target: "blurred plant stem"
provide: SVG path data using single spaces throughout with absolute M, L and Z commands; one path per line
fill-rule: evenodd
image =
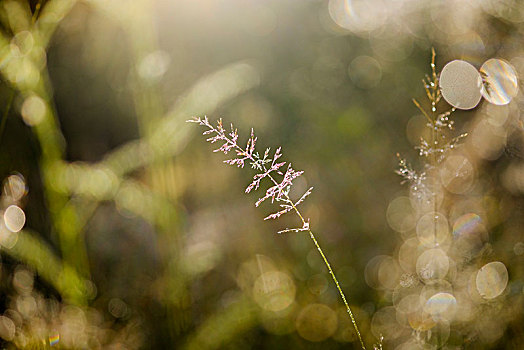
M 9 114 L 12 103 L 15 96 L 15 91 L 11 91 L 10 96 L 9 94 L 8 100 L 5 107 L 1 122 L 0 123 L 0 144 L 1 146 L 1 142 L 5 129 L 5 128 Z
M 84 282 L 83 277 L 79 275 L 74 268 L 68 265 L 55 255 L 52 250 L 46 243 L 41 240 L 37 234 L 28 230 L 23 230 L 18 233 L 17 241 L 15 245 L 7 251 L 10 255 L 34 268 L 43 279 L 54 287 L 66 301 L 76 304 L 83 305 L 86 300 L 86 296 L 93 292 L 87 290 L 87 286 Z
M 253 327 L 257 324 L 257 318 L 258 314 L 256 304 L 249 298 L 244 296 L 236 300 L 223 311 L 208 318 L 188 340 L 181 349 L 186 350 L 208 350 L 219 349 L 230 342 L 235 337 Z
M 30 54 L 19 56 L 15 55 L 15 50 L 10 49 L 10 41 L 3 35 L 0 39 L 0 61 L 5 64 L 0 65 L 0 72 L 13 88 L 19 91 L 22 98 L 34 97 L 39 99 L 44 106 L 43 114 L 34 127 L 35 132 L 42 150 L 40 165 L 42 173 L 47 204 L 52 218 L 53 227 L 60 244 L 60 249 L 65 263 L 71 266 L 85 278 L 89 278 L 89 271 L 85 247 L 80 236 L 82 229 L 78 222 L 82 215 L 71 207 L 67 206 L 68 200 L 67 196 L 55 190 L 54 182 L 55 176 L 53 172 L 56 163 L 62 161 L 64 150 L 64 139 L 59 127 L 56 112 L 51 99 L 52 91 L 46 67 L 37 68 Z M 73 6 L 76 1 L 60 1 L 54 0 L 47 3 L 41 15 L 32 26 L 30 33 L 34 41 L 32 52 L 36 52 L 40 49 L 45 52 L 51 36 L 59 23 L 59 19 L 64 17 Z M 77 295 L 72 301 L 79 304 L 87 303 L 86 296 Z M 67 279 L 71 274 L 64 272 Z M 44 254 L 53 254 L 46 250 Z M 83 284 L 83 280 L 74 282 Z M 79 290 L 83 290 L 82 286 L 78 286 Z M 38 271 L 38 264 L 34 264 Z M 37 272 L 45 274 L 42 270 Z M 46 259 L 52 259 L 48 255 Z
M 314 234 L 309 227 L 309 221 L 306 222 L 303 216 L 300 212 L 287 193 L 286 192 L 285 196 L 302 222 L 304 227 L 308 227 L 307 231 L 309 234 L 311 239 L 322 258 L 324 263 L 328 270 L 344 304 L 360 343 L 362 349 L 366 350 L 361 334 L 352 311 L 347 301 L 346 297 L 332 268 L 328 260 L 316 238 Z M 268 175 L 275 185 L 277 183 L 271 175 Z
M 185 121 L 187 115 L 195 113 L 211 113 L 221 104 L 256 86 L 260 82 L 257 70 L 247 63 L 232 64 L 201 79 L 167 111 L 162 100 L 158 81 L 141 75 L 140 67 L 147 56 L 158 52 L 158 38 L 153 21 L 153 2 L 139 0 L 131 2 L 91 0 L 85 2 L 118 23 L 124 29 L 132 54 L 132 66 L 129 74 L 140 137 L 108 153 L 101 162 L 91 164 L 82 162 L 68 163 L 65 159 L 65 138 L 60 129 L 58 115 L 53 99 L 53 88 L 44 59 L 39 61 L 39 52 L 46 56 L 48 46 L 60 23 L 78 1 L 72 0 L 49 0 L 43 5 L 39 0 L 32 15 L 29 5 L 23 8 L 27 25 L 19 30 L 27 31 L 33 41 L 30 49 L 22 54 L 18 54 L 17 32 L 12 29 L 13 37 L 0 33 L 0 73 L 12 88 L 22 104 L 30 98 L 43 105 L 44 114 L 33 120 L 24 116 L 24 121 L 32 127 L 41 149 L 40 163 L 45 199 L 51 218 L 51 237 L 59 246 L 60 254 L 55 254 L 39 235 L 21 231 L 17 244 L 3 251 L 31 267 L 59 292 L 65 302 L 86 306 L 94 295 L 89 289 L 91 276 L 84 234 L 85 228 L 102 201 L 114 201 L 120 207 L 142 218 L 153 226 L 158 234 L 158 245 L 163 271 L 153 285 L 166 314 L 159 332 L 167 343 L 176 344 L 178 336 L 190 327 L 188 285 L 196 276 L 186 272 L 180 265 L 183 243 L 181 234 L 182 218 L 176 195 L 172 195 L 176 180 L 173 169 L 173 158 L 184 148 L 191 135 Z M 9 102 L 0 125 L 0 139 L 9 111 Z M 216 90 L 210 99 L 209 88 Z M 238 329 L 251 326 L 252 322 Z M 252 318 L 252 309 L 248 315 Z
M 166 286 L 160 286 L 160 294 L 162 303 L 167 309 L 167 331 L 170 337 L 176 338 L 177 329 L 187 326 L 179 326 L 184 320 L 183 314 L 187 308 L 181 300 L 187 300 L 186 280 L 180 273 L 179 261 L 182 244 L 179 233 L 181 224 L 178 212 L 171 203 L 175 199 L 167 197 L 171 191 L 165 191 L 174 185 L 175 179 L 173 173 L 165 172 L 175 160 L 164 158 L 160 158 L 146 166 L 141 176 L 148 189 L 158 197 L 163 198 L 162 202 L 169 202 L 171 205 L 160 205 L 151 213 L 154 217 L 150 221 L 155 227 L 157 233 L 158 245 L 162 259 L 163 268 L 161 280 L 165 282 Z M 148 145 L 154 130 L 154 127 L 165 114 L 165 108 L 159 92 L 158 82 L 141 75 L 140 67 L 148 56 L 158 51 L 158 36 L 153 21 L 153 3 L 148 1 L 138 0 L 129 5 L 124 9 L 120 6 L 97 2 L 97 6 L 103 11 L 109 13 L 116 18 L 128 36 L 132 54 L 132 65 L 130 73 L 130 81 L 140 137 Z

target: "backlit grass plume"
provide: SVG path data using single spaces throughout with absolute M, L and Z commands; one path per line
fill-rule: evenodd
M 445 68 L 438 75 L 435 64 L 436 53 L 432 50 L 431 73 L 423 82 L 429 107 L 424 108 L 417 100 L 413 99 L 415 105 L 426 119 L 425 130 L 416 149 L 422 166 L 420 170 L 414 170 L 400 155 L 398 173 L 410 186 L 406 204 L 390 210 L 401 218 L 395 228 L 403 241 L 397 252 L 397 262 L 392 259 L 384 263 L 388 266 L 398 266 L 398 273 L 393 287 L 388 289 L 393 293 L 395 316 L 388 320 L 388 343 L 402 349 L 425 348 L 437 349 L 470 347 L 477 349 L 484 343 L 494 343 L 502 337 L 509 320 L 517 314 L 511 306 L 516 300 L 509 287 L 511 282 L 506 263 L 494 254 L 504 250 L 496 246 L 495 235 L 502 225 L 493 219 L 496 208 L 483 203 L 487 195 L 484 191 L 491 188 L 475 178 L 486 177 L 478 171 L 482 168 L 482 155 L 475 141 L 480 139 L 492 148 L 478 123 L 469 132 L 454 136 L 454 123 L 451 118 L 456 109 L 472 109 L 475 105 L 461 106 L 462 99 L 454 97 L 447 101 L 442 82 L 448 77 L 443 73 Z M 469 63 L 455 60 L 445 66 L 458 64 L 462 67 L 468 67 Z M 461 96 L 461 89 L 452 84 L 457 96 Z M 452 107 L 440 103 L 442 96 Z M 383 308 L 375 313 L 385 315 L 387 309 Z M 480 115 L 477 119 L 489 117 L 486 113 Z M 488 122 L 483 128 L 495 128 Z
M 257 171 L 252 182 L 246 187 L 246 193 L 259 189 L 263 179 L 267 178 L 271 184 L 266 190 L 263 196 L 259 198 L 255 204 L 257 207 L 263 202 L 270 199 L 272 203 L 280 204 L 278 210 L 268 216 L 263 220 L 276 219 L 287 213 L 294 212 L 300 219 L 302 226 L 295 228 L 286 228 L 277 233 L 300 232 L 308 232 L 310 237 L 321 256 L 334 282 L 347 311 L 357 335 L 362 349 L 366 349 L 352 311 L 329 262 L 310 227 L 310 221 L 302 215 L 298 207 L 312 192 L 312 187 L 307 190 L 296 200 L 291 199 L 290 192 L 294 180 L 305 172 L 293 169 L 290 163 L 280 161 L 282 154 L 281 147 L 277 148 L 271 157 L 270 147 L 266 149 L 262 155 L 255 149 L 257 140 L 253 129 L 244 149 L 238 143 L 238 135 L 237 131 L 231 123 L 231 131 L 226 131 L 220 118 L 215 125 L 210 123 L 207 117 L 202 118 L 198 117 L 187 121 L 199 124 L 207 128 L 203 135 L 209 135 L 207 142 L 223 144 L 214 152 L 233 153 L 237 156 L 223 162 L 243 168 L 247 162 Z
M 455 107 L 443 113 L 437 113 L 437 104 L 441 101 L 442 95 L 439 86 L 439 80 L 435 63 L 436 54 L 434 49 L 432 49 L 431 70 L 431 76 L 427 75 L 423 81 L 425 91 L 427 98 L 431 105 L 431 111 L 426 111 L 416 99 L 411 100 L 427 120 L 426 127 L 430 129 L 431 140 L 427 140 L 423 137 L 420 138 L 420 143 L 416 148 L 424 161 L 424 170 L 419 173 L 412 169 L 408 163 L 398 155 L 400 169 L 395 172 L 403 177 L 405 182 L 410 182 L 413 186 L 418 187 L 424 186 L 424 183 L 427 177 L 427 171 L 431 171 L 444 161 L 447 156 L 452 150 L 456 148 L 460 141 L 467 136 L 467 132 L 450 139 L 449 132 L 454 129 L 454 121 L 449 118 L 456 109 Z

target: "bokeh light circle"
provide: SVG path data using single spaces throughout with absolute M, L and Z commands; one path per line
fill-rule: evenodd
M 450 264 L 449 259 L 445 252 L 441 249 L 435 248 L 437 249 L 430 249 L 421 254 L 417 260 L 416 266 L 417 274 L 424 280 L 428 280 L 441 279 L 445 277 L 448 272 Z
M 453 236 L 456 237 L 473 234 L 483 229 L 482 220 L 479 215 L 472 213 L 466 213 L 458 218 L 453 225 Z
M 24 179 L 22 175 L 18 174 L 13 174 L 6 178 L 3 185 L 3 193 L 13 201 L 18 201 L 22 199 L 27 193 L 27 187 Z
M 328 286 L 328 281 L 324 275 L 320 274 L 318 274 L 311 276 L 307 281 L 307 286 L 310 292 L 315 295 L 319 295 L 323 293 L 327 290 Z
M 453 226 L 453 245 L 449 254 L 457 261 L 464 260 L 469 260 L 480 252 L 483 246 L 483 242 L 487 239 L 487 232 L 480 217 L 476 214 L 472 213 L 467 213 L 457 218 Z
M 478 272 L 476 276 L 476 286 L 477 290 L 481 296 L 485 299 L 492 299 L 502 294 L 506 287 L 508 283 L 508 272 L 505 265 L 501 262 L 495 261 L 497 262 L 491 262 L 483 266 Z
M 523 255 L 524 255 L 524 244 L 523 242 L 519 242 L 515 244 L 513 248 L 514 254 L 518 256 Z
M 374 313 L 371 322 L 371 330 L 375 337 L 379 339 L 382 335 L 386 339 L 393 339 L 398 338 L 401 334 L 403 330 L 398 323 L 396 317 L 396 308 L 389 306 L 380 309 Z
M 18 240 L 18 233 L 14 233 L 9 230 L 6 226 L 4 222 L 0 223 L 0 245 L 8 249 L 12 248 L 17 244 Z
M 476 154 L 480 157 L 489 160 L 497 160 L 502 154 L 507 141 L 508 134 L 506 128 L 494 127 L 488 120 L 484 119 L 477 124 L 470 133 L 470 141 Z
M 380 64 L 375 58 L 368 56 L 358 56 L 351 62 L 348 68 L 348 74 L 353 83 L 357 86 L 362 89 L 370 89 L 376 86 L 380 82 L 382 75 L 382 69 Z
M 445 188 L 449 191 L 456 194 L 462 194 L 471 189 L 475 179 L 475 172 L 472 163 L 465 157 L 461 155 L 451 155 L 445 159 L 440 169 L 440 175 L 441 181 Z
M 25 30 L 15 34 L 11 41 L 10 45 L 10 49 L 13 56 L 18 57 L 24 56 L 30 53 L 34 46 L 35 40 L 33 36 L 30 31 Z
M 415 217 L 411 203 L 408 197 L 403 196 L 399 196 L 391 201 L 387 209 L 386 215 L 387 221 L 390 227 L 394 230 L 398 232 L 406 232 L 413 229 L 416 223 Z
M 296 287 L 293 281 L 286 273 L 279 271 L 270 271 L 264 273 L 255 281 L 253 289 L 253 295 L 255 300 L 263 309 L 276 312 L 284 309 L 291 305 L 295 298 Z
M 319 342 L 324 340 L 334 334 L 337 329 L 338 321 L 335 311 L 323 304 L 309 304 L 302 309 L 296 319 L 296 329 L 300 336 L 305 339 L 312 342 Z
M 21 110 L 21 114 L 24 121 L 27 125 L 31 126 L 35 126 L 41 123 L 44 119 L 47 112 L 47 108 L 46 103 L 43 99 L 35 95 L 31 95 L 25 99 L 22 105 Z
M 329 15 L 334 22 L 339 26 L 354 33 L 358 33 L 367 32 L 378 28 L 386 22 L 387 18 L 387 8 L 382 1 L 354 0 L 330 0 L 328 6 Z
M 451 332 L 451 327 L 450 323 L 446 320 L 440 319 L 436 324 L 431 330 L 432 331 L 428 334 L 428 338 L 426 341 L 430 349 L 437 349 L 441 348 L 442 344 L 446 344 L 450 336 Z
M 432 329 L 436 324 L 431 315 L 421 310 L 408 314 L 408 323 L 410 327 L 414 330 L 419 331 L 426 331 Z
M 277 269 L 274 262 L 268 257 L 261 254 L 256 254 L 254 257 L 242 263 L 238 271 L 236 280 L 239 287 L 244 290 L 248 289 L 251 290 L 254 284 L 263 272 L 276 271 Z
M 16 327 L 13 321 L 9 318 L 5 316 L 0 316 L 0 337 L 5 340 L 9 341 L 13 339 L 15 335 L 16 329 Z
M 456 298 L 452 294 L 444 292 L 439 292 L 430 297 L 426 302 L 424 306 L 424 311 L 430 314 L 435 318 L 446 317 L 449 313 L 453 311 L 457 303 Z
M 160 78 L 164 75 L 168 68 L 170 61 L 170 55 L 163 51 L 159 50 L 150 53 L 141 60 L 138 66 L 138 72 L 140 76 L 144 79 L 149 80 L 155 80 Z
M 409 197 L 413 208 L 420 213 L 424 213 L 435 209 L 439 207 L 443 201 L 444 197 L 444 190 L 440 182 L 432 181 L 421 181 L 420 183 L 412 184 L 410 190 Z
M 442 95 L 447 102 L 454 107 L 465 110 L 471 109 L 477 106 L 482 96 L 481 91 L 482 83 L 482 79 L 480 74 L 474 66 L 467 62 L 460 60 L 454 60 L 445 65 L 440 75 L 439 84 L 441 89 Z
M 371 259 L 365 267 L 365 282 L 371 287 L 377 289 L 393 289 L 397 286 L 400 276 L 401 270 L 396 260 L 389 256 L 380 255 Z
M 11 205 L 5 210 L 4 215 L 4 221 L 5 225 L 9 231 L 14 232 L 18 232 L 22 229 L 25 224 L 26 219 L 24 211 L 19 207 L 15 205 Z
M 414 273 L 416 269 L 415 268 L 417 259 L 420 253 L 419 251 L 420 247 L 419 242 L 417 238 L 413 237 L 406 240 L 400 247 L 398 253 L 398 259 L 399 263 L 403 270 L 407 272 Z
M 449 227 L 448 222 L 445 216 L 439 213 L 431 212 L 424 215 L 418 220 L 416 228 L 417 237 L 418 237 L 421 244 L 427 247 L 434 247 L 442 245 L 449 237 Z
M 30 295 L 33 290 L 34 284 L 34 273 L 30 271 L 24 267 L 18 266 L 15 271 L 13 275 L 12 283 L 14 287 L 18 294 L 23 295 Z
M 481 91 L 484 98 L 489 102 L 496 105 L 503 105 L 507 104 L 517 95 L 518 87 L 517 75 L 514 69 L 510 64 L 503 60 L 494 58 L 488 60 L 479 68 L 483 78 L 483 83 Z
M 421 299 L 419 294 L 415 293 L 411 294 L 408 294 L 404 296 L 400 299 L 396 305 L 396 310 L 401 313 L 408 314 L 415 312 L 416 312 L 420 309 L 421 305 L 420 299 Z

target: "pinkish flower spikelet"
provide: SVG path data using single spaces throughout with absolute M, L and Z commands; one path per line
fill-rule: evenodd
M 263 179 L 269 179 L 273 185 L 267 189 L 263 197 L 259 198 L 255 204 L 257 207 L 266 200 L 270 198 L 272 203 L 276 201 L 279 202 L 282 209 L 267 216 L 264 220 L 275 219 L 291 211 L 296 211 L 303 223 L 302 228 L 280 230 L 279 233 L 290 232 L 309 231 L 309 219 L 305 220 L 297 210 L 297 206 L 301 204 L 311 193 L 313 188 L 309 188 L 297 201 L 292 201 L 288 195 L 295 179 L 302 175 L 305 172 L 294 170 L 289 163 L 285 172 L 280 171 L 287 162 L 278 162 L 282 155 L 281 147 L 277 148 L 272 157 L 270 157 L 270 148 L 266 149 L 262 156 L 254 150 L 257 140 L 252 129 L 245 148 L 238 146 L 238 133 L 236 128 L 231 124 L 231 131 L 227 132 L 223 126 L 222 118 L 218 120 L 215 127 L 210 123 L 207 117 L 202 118 L 196 117 L 188 121 L 208 128 L 202 135 L 212 135 L 206 140 L 211 143 L 224 142 L 221 146 L 213 151 L 227 154 L 230 152 L 236 152 L 236 157 L 223 161 L 227 164 L 243 168 L 246 162 L 250 162 L 251 166 L 259 172 L 253 176 L 253 180 L 247 187 L 245 191 L 247 193 L 258 189 Z M 281 177 L 280 181 L 275 180 L 277 176 Z

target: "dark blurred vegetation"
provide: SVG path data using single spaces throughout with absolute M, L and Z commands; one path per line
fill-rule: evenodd
M 230 0 L 42 1 L 4 0 L 0 2 L 0 109 L 6 124 L 0 139 L 0 179 L 22 175 L 28 194 L 14 202 L 4 184 L 2 211 L 14 203 L 25 211 L 25 225 L 15 238 L 2 226 L 2 314 L 0 332 L 5 348 L 28 347 L 163 349 L 312 348 L 357 348 L 356 339 L 338 296 L 318 253 L 306 236 L 300 234 L 276 235 L 277 230 L 294 221 L 262 222 L 269 207 L 255 208 L 256 194 L 243 194 L 253 173 L 225 165 L 198 134 L 203 131 L 184 122 L 195 115 L 235 122 L 244 143 L 252 126 L 258 135 L 260 148 L 283 146 L 285 159 L 306 173 L 295 187 L 316 187 L 304 208 L 354 310 L 367 345 L 377 341 L 369 325 L 375 311 L 392 303 L 392 290 L 366 285 L 365 266 L 377 255 L 395 255 L 404 239 L 387 224 L 386 211 L 391 200 L 408 192 L 395 173 L 398 152 L 409 156 L 417 167 L 415 146 L 425 123 L 410 98 L 424 98 L 421 80 L 428 71 L 432 46 L 437 50 L 437 70 L 452 59 L 463 59 L 478 67 L 492 56 L 509 60 L 521 75 L 524 68 L 523 37 L 524 8 L 519 2 L 486 0 L 476 5 L 465 1 L 250 1 Z M 477 156 L 475 191 L 466 194 L 481 204 L 490 218 L 488 254 L 508 267 L 510 283 L 505 294 L 512 304 L 499 302 L 493 312 L 505 308 L 503 327 L 488 338 L 452 329 L 449 348 L 518 348 L 524 344 L 522 315 L 524 234 L 522 93 L 505 108 L 504 142 Z M 483 105 L 474 110 L 454 113 L 457 131 L 470 131 L 490 110 Z M 277 282 L 285 279 L 289 287 L 260 296 L 256 288 L 261 275 L 275 271 Z M 385 335 L 385 349 L 394 349 L 399 343 Z

